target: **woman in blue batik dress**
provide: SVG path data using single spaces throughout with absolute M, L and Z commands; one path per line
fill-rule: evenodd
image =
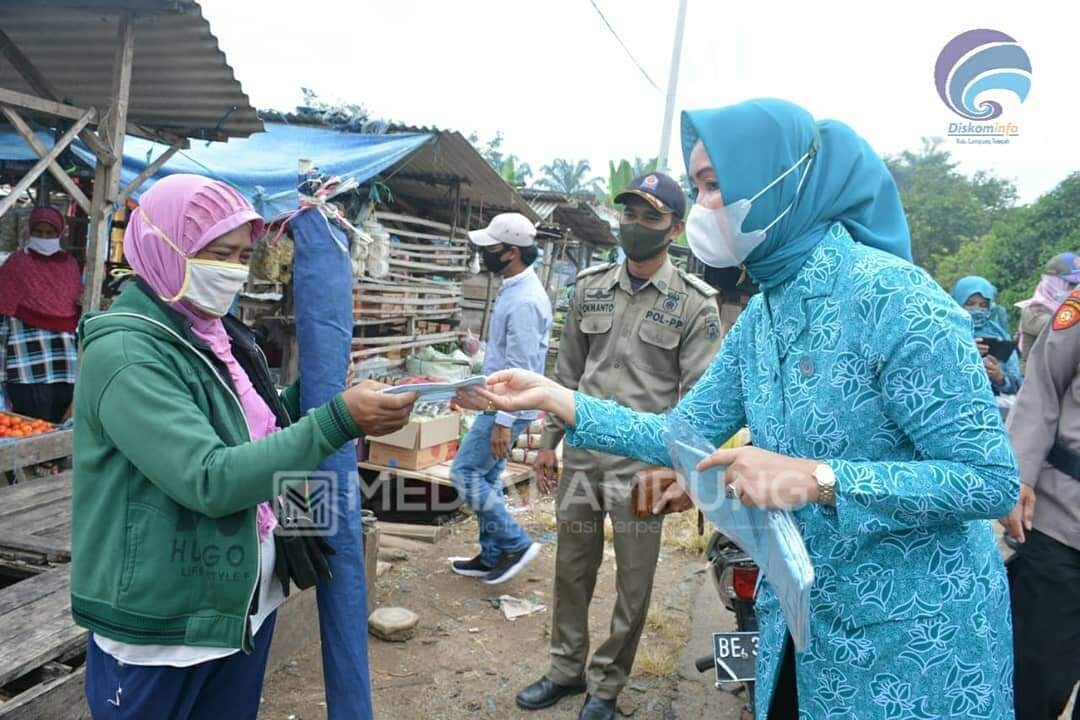
M 794 653 L 775 592 L 765 581 L 755 601 L 760 623 L 757 718 L 876 719 L 1013 718 L 1011 621 L 1004 570 L 989 521 L 1010 512 L 1020 494 L 1017 468 L 966 313 L 924 272 L 910 263 L 909 234 L 897 190 L 883 162 L 852 129 L 835 121 L 816 122 L 805 110 L 783 101 L 763 100 L 683 114 L 681 140 L 697 202 L 688 220 L 688 238 L 697 257 L 714 266 L 742 265 L 761 289 L 729 332 L 712 366 L 673 411 L 718 445 L 746 424 L 756 447 L 717 451 L 700 466 L 724 465 L 731 492 L 758 506 L 792 508 L 816 570 L 811 595 L 811 639 L 805 651 Z M 568 443 L 669 466 L 663 439 L 665 419 L 570 391 L 533 373 L 509 371 L 491 376 L 488 389 L 460 400 L 510 410 L 539 407 L 566 420 Z

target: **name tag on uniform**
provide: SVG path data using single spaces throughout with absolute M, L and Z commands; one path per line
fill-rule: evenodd
M 605 313 L 609 314 L 615 311 L 614 289 L 597 288 L 586 290 L 582 299 L 581 310 L 582 314 L 588 314 Z

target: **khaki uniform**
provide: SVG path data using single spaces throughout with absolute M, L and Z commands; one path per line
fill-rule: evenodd
M 701 279 L 679 271 L 669 260 L 635 292 L 624 264 L 605 264 L 579 273 L 560 343 L 555 377 L 562 385 L 596 397 L 614 400 L 635 410 L 660 413 L 670 410 L 705 370 L 720 348 L 722 332 L 715 291 Z M 588 667 L 588 692 L 604 700 L 616 697 L 628 679 L 647 614 L 661 538 L 661 517 L 641 521 L 632 514 L 629 498 L 636 473 L 649 466 L 627 458 L 566 447 L 558 496 L 558 539 L 553 614 L 550 680 L 572 686 L 585 680 L 589 644 L 588 610 L 603 554 L 605 512 L 612 520 L 617 570 L 617 599 L 609 637 L 595 652 Z M 563 437 L 563 426 L 549 414 L 540 447 L 554 449 Z

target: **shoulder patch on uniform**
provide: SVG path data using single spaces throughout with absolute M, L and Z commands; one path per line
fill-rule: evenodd
M 580 279 L 601 273 L 610 270 L 617 265 L 609 262 L 589 267 L 579 272 L 576 277 Z
M 717 295 L 718 291 L 702 279 L 679 268 L 679 274 L 685 282 L 706 297 L 713 297 Z
M 1068 329 L 1080 323 L 1080 292 L 1073 291 L 1055 313 L 1052 324 L 1052 329 L 1056 331 Z

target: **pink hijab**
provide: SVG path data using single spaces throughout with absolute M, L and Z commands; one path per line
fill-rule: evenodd
M 140 198 L 140 208 L 132 214 L 125 232 L 123 247 L 125 257 L 139 276 L 165 301 L 191 321 L 194 335 L 205 343 L 219 360 L 226 366 L 238 394 L 252 441 L 277 431 L 276 416 L 255 390 L 250 380 L 232 354 L 230 340 L 221 319 L 208 318 L 196 311 L 183 300 L 172 300 L 180 291 L 185 276 L 186 259 L 194 256 L 213 241 L 246 223 L 252 223 L 252 242 L 263 232 L 264 222 L 245 197 L 227 184 L 195 175 L 177 174 L 160 180 Z M 265 538 L 277 522 L 269 503 L 261 503 L 258 510 L 259 538 Z M 184 258 L 163 238 L 162 233 L 183 253 Z

